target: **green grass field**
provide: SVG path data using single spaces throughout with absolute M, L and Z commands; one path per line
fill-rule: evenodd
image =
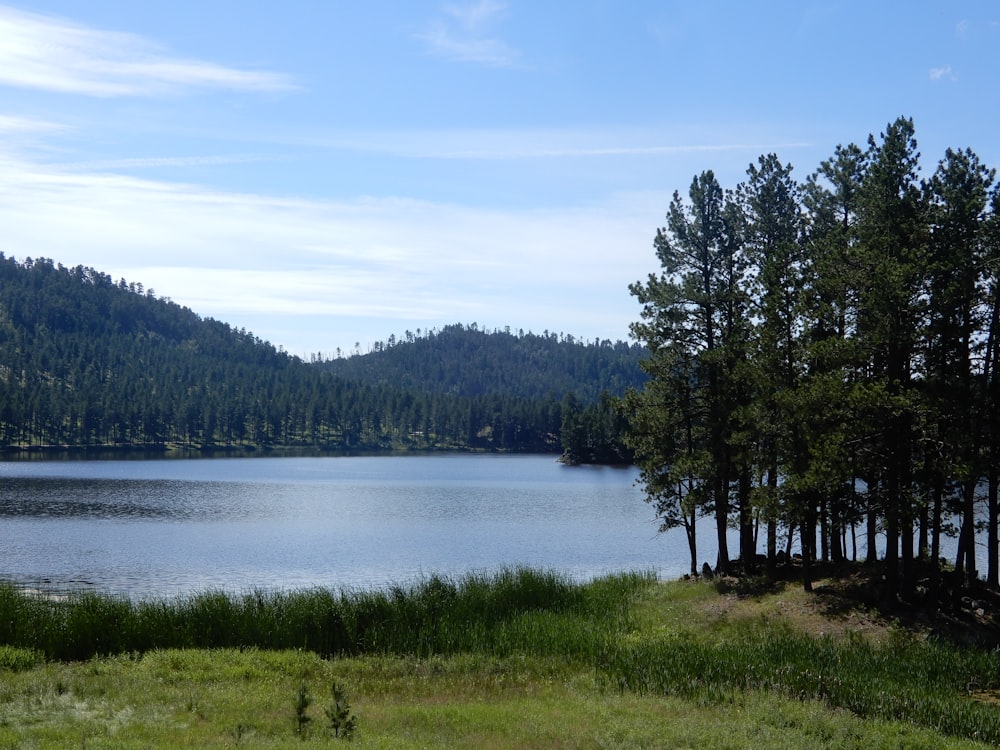
M 1000 741 L 1000 707 L 985 699 L 1000 686 L 1000 657 L 994 651 L 961 649 L 889 627 L 860 636 L 849 627 L 820 637 L 813 622 L 797 615 L 808 604 L 794 588 L 734 601 L 706 583 L 658 583 L 645 576 L 619 576 L 579 586 L 553 574 L 510 570 L 495 576 L 451 580 L 432 578 L 414 588 L 352 594 L 212 595 L 146 605 L 89 596 L 65 603 L 27 597 L 9 589 L 0 596 L 0 684 L 0 748 L 328 747 L 337 743 L 324 710 L 332 705 L 331 685 L 343 685 L 358 725 L 351 744 L 379 748 L 912 748 L 988 747 Z M 283 638 L 300 638 L 335 611 L 351 625 L 320 649 L 269 642 L 284 625 Z M 110 627 L 141 634 L 142 644 L 71 658 L 57 654 L 63 639 L 79 651 L 88 636 L 104 633 L 101 643 L 125 645 L 129 638 Z M 303 685 L 312 700 L 299 719 L 295 703 Z M 199 627 L 211 633 L 212 644 L 187 644 Z M 198 627 L 184 623 L 198 612 Z

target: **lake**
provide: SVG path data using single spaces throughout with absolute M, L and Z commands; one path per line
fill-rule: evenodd
M 652 571 L 661 577 L 678 577 L 690 567 L 682 530 L 659 536 L 652 508 L 643 501 L 635 468 L 562 466 L 553 456 L 437 454 L 347 457 L 276 457 L 131 460 L 40 460 L 0 462 L 0 578 L 47 591 L 89 589 L 139 598 L 175 596 L 211 589 L 239 592 L 251 589 L 366 588 L 412 583 L 432 574 L 459 575 L 521 565 L 559 571 L 579 581 L 619 571 Z M 715 560 L 710 530 L 699 541 L 704 559 Z

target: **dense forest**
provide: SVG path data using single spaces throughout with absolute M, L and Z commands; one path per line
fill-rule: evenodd
M 46 447 L 253 448 L 304 446 L 335 450 L 458 449 L 560 452 L 563 419 L 575 427 L 581 461 L 593 458 L 587 445 L 605 445 L 612 437 L 582 431 L 577 425 L 621 425 L 607 419 L 611 400 L 601 392 L 618 393 L 645 380 L 638 364 L 642 348 L 607 342 L 582 343 L 565 336 L 481 332 L 476 326 L 453 326 L 405 341 L 376 345 L 369 354 L 306 363 L 243 330 L 198 315 L 148 289 L 81 266 L 66 268 L 47 259 L 17 261 L 0 254 L 0 450 Z
M 368 355 L 325 360 L 316 357 L 324 369 L 340 377 L 378 387 L 397 386 L 413 392 L 490 402 L 508 399 L 536 404 L 547 414 L 559 414 L 558 428 L 565 460 L 572 463 L 630 463 L 632 455 L 622 439 L 626 425 L 615 400 L 627 389 L 639 387 L 647 380 L 638 364 L 646 352 L 641 345 L 606 340 L 584 341 L 546 331 L 541 334 L 507 329 L 489 332 L 475 326 L 449 325 L 440 330 L 407 332 L 403 338 L 376 344 Z
M 537 400 L 560 399 L 571 392 L 587 403 L 596 402 L 603 390 L 621 395 L 626 388 L 640 386 L 645 379 L 637 365 L 646 350 L 640 345 L 606 340 L 582 341 L 570 335 L 504 330 L 487 331 L 474 325 L 448 325 L 440 330 L 408 332 L 401 339 L 391 336 L 386 342 L 374 344 L 369 355 L 328 359 L 317 357 L 324 369 L 341 377 L 373 384 L 391 384 L 407 390 L 449 393 L 461 396 L 504 395 Z
M 948 150 L 930 175 L 921 178 L 913 121 L 901 117 L 865 145 L 841 146 L 802 182 L 772 153 L 749 165 L 746 181 L 726 191 L 709 170 L 694 177 L 686 198 L 676 192 L 653 244 L 662 269 L 630 287 L 643 309 L 632 332 L 650 348 L 647 387 L 630 393 L 624 401 L 648 499 L 656 505 L 664 527 L 687 528 L 693 569 L 697 561 L 693 524 L 702 514 L 715 517 L 723 572 L 731 567 L 725 532 L 734 519 L 740 528 L 739 557 L 745 570 L 755 568 L 758 527 L 765 539 L 769 567 L 796 532 L 801 540 L 805 586 L 810 587 L 810 563 L 818 558 L 839 561 L 857 555 L 857 528 L 864 537 L 870 562 L 884 539 L 884 596 L 913 600 L 942 593 L 941 539 L 955 523 L 959 550 L 948 579 L 955 584 L 976 582 L 976 543 L 988 547 L 987 584 L 997 588 L 1000 463 L 1000 196 L 994 174 L 971 150 Z

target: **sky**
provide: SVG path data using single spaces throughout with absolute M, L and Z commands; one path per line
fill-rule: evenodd
M 640 309 L 627 286 L 659 270 L 652 243 L 674 190 L 685 194 L 694 175 L 711 168 L 725 187 L 735 187 L 760 155 L 775 152 L 802 181 L 841 144 L 864 143 L 901 115 L 914 119 L 924 175 L 930 176 L 947 148 L 971 148 L 987 166 L 1000 167 L 1000 5 L 993 0 L 757 0 L 454 0 L 450 1 L 220 0 L 45 0 L 0 2 L 0 253 L 19 259 L 45 257 L 67 266 L 88 266 L 256 335 L 302 358 L 368 350 L 372 343 L 456 323 L 624 341 Z

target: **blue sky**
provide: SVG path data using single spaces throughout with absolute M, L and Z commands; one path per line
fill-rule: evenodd
M 0 2 L 0 251 L 17 258 L 46 257 L 70 266 L 81 264 L 143 285 L 200 313 L 243 327 L 295 354 L 346 352 L 398 334 L 459 323 L 624 340 L 639 309 L 626 286 L 657 269 L 651 242 L 675 188 L 685 192 L 694 174 L 712 168 L 727 188 L 736 185 L 759 154 L 774 151 L 803 179 L 840 144 L 864 141 L 900 115 L 914 117 L 926 175 L 949 147 L 971 147 L 989 166 L 1000 166 L 1000 86 L 995 50 L 1000 49 L 1000 6 L 991 1 L 722 1 L 486 0 L 439 2 L 299 0 L 48 1 Z

